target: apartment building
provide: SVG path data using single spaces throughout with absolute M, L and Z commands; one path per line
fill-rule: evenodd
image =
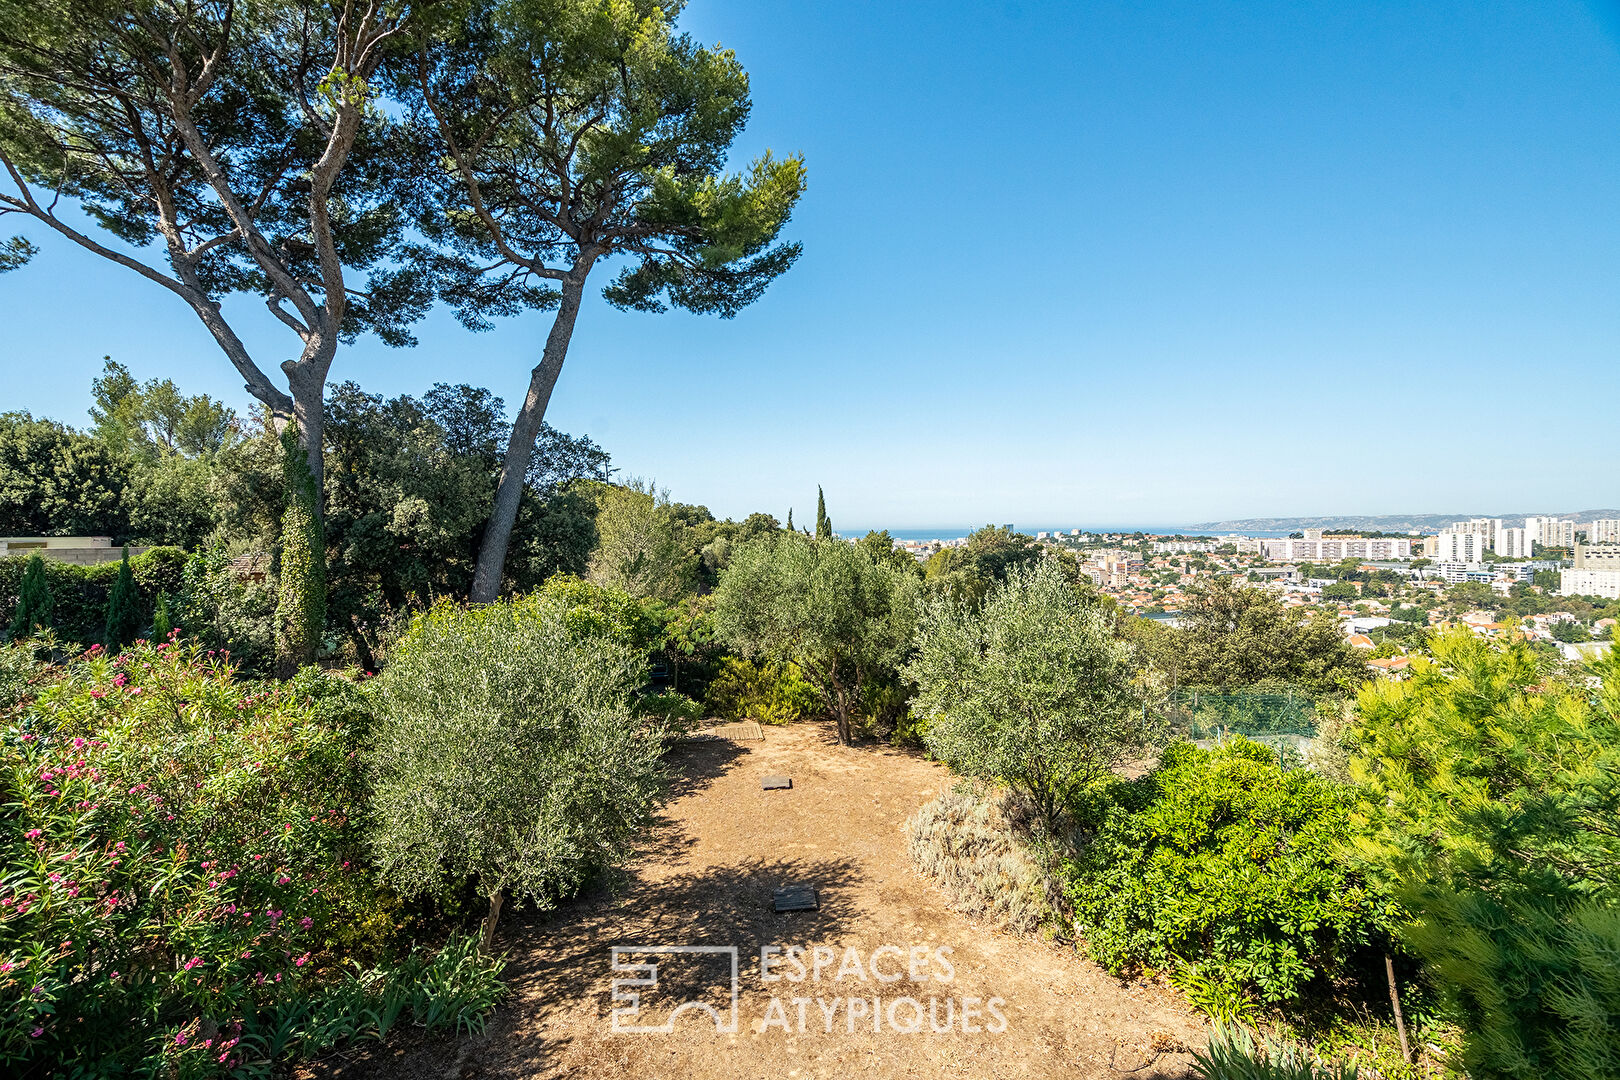
M 1533 517 L 1526 517 L 1526 529 L 1533 541 L 1547 547 L 1560 547 L 1567 548 L 1573 546 L 1576 523 L 1571 519 L 1562 519 L 1554 517 Z
M 1267 539 L 1258 542 L 1259 551 L 1269 562 L 1336 562 L 1346 559 L 1406 559 L 1411 557 L 1411 540 L 1406 538 L 1371 538 L 1342 534 L 1326 534 L 1321 529 L 1305 529 L 1302 539 Z
M 1502 528 L 1496 534 L 1493 550 L 1497 555 L 1505 558 L 1528 559 L 1533 553 L 1532 539 L 1527 528 Z
M 1438 563 L 1459 564 L 1473 564 L 1482 562 L 1484 554 L 1491 548 L 1490 537 L 1481 532 L 1465 531 L 1454 531 L 1448 529 L 1440 532 L 1435 538 L 1433 559 Z
M 1559 594 L 1566 596 L 1596 596 L 1608 599 L 1620 599 L 1620 570 L 1565 569 L 1561 573 Z
M 1588 542 L 1596 544 L 1603 543 L 1620 543 L 1620 519 L 1597 519 L 1588 525 L 1586 530 Z
M 1620 571 L 1620 542 L 1613 543 L 1583 543 L 1575 545 L 1574 556 L 1574 569 L 1582 570 Z

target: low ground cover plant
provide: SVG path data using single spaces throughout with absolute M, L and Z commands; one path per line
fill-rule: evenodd
M 320 1004 L 343 987 L 354 962 L 373 970 L 374 996 L 381 995 L 395 941 L 395 898 L 381 886 L 367 859 L 363 744 L 370 717 L 364 691 L 348 679 L 307 670 L 283 685 L 239 681 L 223 656 L 174 641 L 141 642 L 114 657 L 99 647 L 32 677 L 0 727 L 0 1002 L 0 1062 L 19 1073 L 49 1073 L 67 1062 L 98 1062 L 102 1072 L 184 1076 L 266 1068 L 277 1056 L 304 1051 L 345 1034 L 334 1013 Z M 412 961 L 417 972 L 438 962 L 425 954 Z M 318 1032 L 308 1022 L 326 1016 Z
M 1029 932 L 1051 917 L 1044 872 L 1039 859 L 1016 828 L 1011 795 L 962 782 L 923 806 L 906 824 L 909 852 L 916 868 L 946 889 L 965 912 L 1015 932 Z
M 1322 983 L 1351 971 L 1359 956 L 1382 951 L 1398 911 L 1386 892 L 1346 865 L 1341 849 L 1351 835 L 1352 794 L 1304 769 L 1283 770 L 1274 750 L 1237 738 L 1210 751 L 1183 742 L 1170 745 L 1156 768 L 1137 780 L 1112 782 L 1079 803 L 1078 818 L 1084 841 L 1068 865 L 1069 895 L 1086 952 L 1112 972 L 1141 969 L 1164 971 L 1206 998 L 1205 1010 L 1241 1019 L 1245 1002 L 1280 1004 L 1296 999 L 1313 983 Z

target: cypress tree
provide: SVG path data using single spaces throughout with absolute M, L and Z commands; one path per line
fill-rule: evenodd
M 130 565 L 128 549 L 125 545 L 117 577 L 109 595 L 104 640 L 109 650 L 118 650 L 135 640 L 142 622 L 139 598 Z
M 36 554 L 29 557 L 22 574 L 19 592 L 19 600 L 7 632 L 8 639 L 17 640 L 35 635 L 36 631 L 49 629 L 53 602 L 53 598 L 46 578 L 44 560 Z
M 820 486 L 818 484 L 818 500 L 815 539 L 820 540 L 831 540 L 833 536 L 832 525 L 826 511 L 824 495 Z
M 324 631 L 326 612 L 325 547 L 319 511 L 319 494 L 304 451 L 291 424 L 282 434 L 287 505 L 282 520 L 282 548 L 276 622 L 278 675 L 289 679 L 300 666 L 314 662 Z
M 166 594 L 159 594 L 154 615 L 152 635 L 153 639 L 159 641 L 167 639 L 172 629 L 172 616 L 169 610 Z
M 793 516 L 793 512 L 791 508 L 790 509 L 787 516 L 786 527 L 787 531 L 791 532 L 794 531 Z

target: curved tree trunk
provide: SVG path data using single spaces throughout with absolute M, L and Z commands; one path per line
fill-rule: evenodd
M 533 369 L 528 391 L 513 428 L 501 470 L 493 508 L 484 532 L 470 598 L 473 603 L 491 603 L 500 596 L 507 552 L 535 446 L 549 400 L 565 360 L 583 294 L 588 264 L 576 267 L 563 282 L 559 307 L 545 346 L 541 362 Z

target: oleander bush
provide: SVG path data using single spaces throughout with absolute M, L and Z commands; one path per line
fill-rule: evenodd
M 1274 750 L 1238 738 L 1209 751 L 1183 742 L 1169 745 L 1156 769 L 1136 780 L 1114 782 L 1082 799 L 1076 814 L 1084 840 L 1068 865 L 1068 893 L 1086 952 L 1113 973 L 1142 969 L 1163 971 L 1208 997 L 1215 1011 L 1241 1019 L 1246 1001 L 1277 1005 L 1298 998 L 1308 986 L 1340 977 L 1385 947 L 1397 910 L 1387 893 L 1347 866 L 1341 850 L 1351 834 L 1352 793 L 1303 769 L 1283 769 Z
M 342 993 L 355 964 L 389 964 L 399 901 L 379 883 L 365 856 L 366 786 L 361 755 L 370 716 L 364 690 L 345 678 L 307 670 L 285 684 L 242 682 L 222 655 L 173 641 L 137 644 L 112 658 L 99 646 L 40 675 L 36 664 L 26 692 L 0 718 L 0 1064 L 20 1075 L 42 1075 L 93 1062 L 102 1075 L 190 1076 L 265 1069 L 273 1059 L 343 1035 L 330 995 Z M 400 969 L 418 974 L 439 961 L 420 955 Z

